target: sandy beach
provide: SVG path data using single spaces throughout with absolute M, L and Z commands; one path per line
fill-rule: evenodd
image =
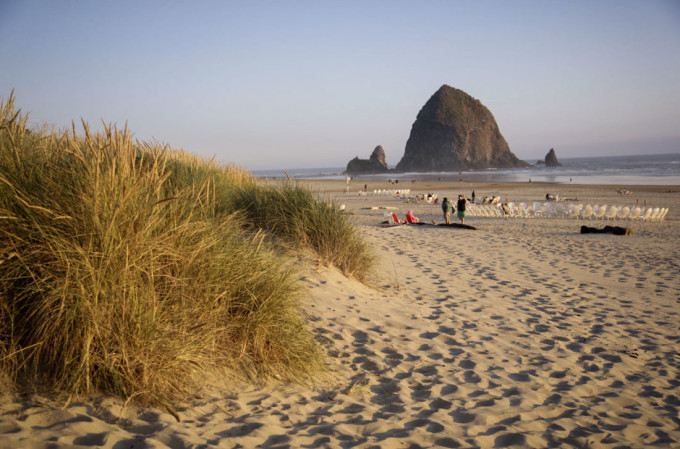
M 193 400 L 176 406 L 175 416 L 166 410 L 135 407 L 116 398 L 96 397 L 74 400 L 67 405 L 39 395 L 27 397 L 5 393 L 0 402 L 0 448 L 281 448 L 462 448 L 547 447 L 612 448 L 680 447 L 680 186 L 626 186 L 633 194 L 620 196 L 615 186 L 426 182 L 391 184 L 385 181 L 356 181 L 347 186 L 346 181 L 306 181 L 309 186 L 342 204 L 375 250 L 379 262 L 372 287 L 346 278 L 333 268 L 301 267 L 301 280 L 308 290 L 305 306 L 314 332 L 327 353 L 328 375 L 314 386 L 272 382 L 263 386 L 249 386 L 233 380 L 210 386 Z M 409 225 L 382 227 L 385 211 L 402 217 L 410 209 L 425 222 L 442 221 L 441 206 L 373 193 L 377 189 L 410 189 L 410 196 L 431 193 L 452 198 L 475 191 L 477 199 L 494 195 L 515 202 L 543 201 L 547 192 L 584 204 L 667 207 L 669 212 L 662 222 L 582 220 L 571 218 L 512 218 L 468 217 L 465 221 L 477 230 Z M 633 235 L 579 234 L 582 224 L 598 227 L 610 225 L 629 227 Z

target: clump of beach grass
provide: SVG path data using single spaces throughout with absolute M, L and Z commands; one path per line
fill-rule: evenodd
M 254 182 L 246 171 L 232 167 L 222 168 L 215 164 L 160 145 L 136 142 L 128 130 L 106 127 L 104 132 L 92 133 L 84 123 L 82 132 L 37 132 L 27 129 L 27 116 L 15 110 L 13 94 L 8 101 L 0 100 L 0 373 L 17 386 L 40 386 L 72 395 L 105 392 L 133 398 L 142 403 L 163 404 L 182 398 L 202 382 L 206 371 L 225 368 L 257 378 L 273 376 L 291 379 L 309 379 L 323 367 L 318 348 L 313 342 L 300 309 L 301 290 L 289 258 L 269 246 L 264 234 L 247 221 L 248 214 L 234 213 L 224 196 Z
M 311 190 L 291 180 L 275 183 L 260 183 L 256 182 L 244 183 L 232 194 L 233 208 L 244 214 L 247 223 L 254 227 L 267 230 L 298 248 L 310 248 L 315 252 L 322 263 L 335 266 L 345 274 L 364 282 L 369 279 L 375 259 L 372 250 L 365 242 L 347 216 L 330 200 L 317 197 Z

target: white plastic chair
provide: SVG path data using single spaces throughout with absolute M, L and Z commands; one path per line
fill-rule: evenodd
M 579 218 L 582 207 L 582 205 L 580 204 L 570 204 L 567 210 L 567 216 L 569 217 L 573 217 L 577 219 Z
M 604 219 L 607 209 L 607 205 L 600 205 L 597 211 L 596 219 Z
M 630 207 L 626 206 L 624 206 L 619 210 L 618 217 L 619 219 L 624 220 L 629 216 L 630 211 Z
M 608 220 L 610 219 L 615 220 L 617 216 L 618 212 L 618 208 L 615 206 L 610 206 L 606 212 L 605 214 L 605 218 Z
M 651 216 L 647 219 L 650 221 L 656 221 L 660 211 L 660 208 L 656 207 L 657 208 L 653 208 Z
M 640 213 L 641 215 L 642 210 L 640 207 L 636 207 L 630 212 L 629 219 L 631 220 L 635 220 L 640 218 Z
M 650 206 L 649 208 L 648 208 L 644 211 L 644 215 L 641 214 L 640 220 L 648 221 L 652 214 L 653 210 Z
M 526 204 L 527 203 L 521 202 L 518 208 L 519 216 L 523 218 L 528 218 L 530 215 L 529 211 Z
M 542 210 L 540 202 L 535 202 L 533 203 L 534 215 L 536 217 L 538 217 L 542 216 Z
M 551 217 L 553 214 L 553 212 L 551 204 L 547 202 L 545 202 L 541 207 L 541 212 L 543 217 Z
M 521 213 L 519 209 L 519 206 L 514 203 L 515 202 L 513 202 L 507 203 L 511 213 L 510 216 L 513 218 L 517 218 L 521 216 Z
M 583 219 L 592 219 L 593 215 L 593 208 L 592 206 L 588 204 L 589 205 L 584 206 L 581 212 L 581 215 Z
M 657 221 L 662 221 L 664 220 L 666 215 L 668 212 L 668 208 L 662 208 L 662 209 L 658 217 L 657 216 Z
M 535 218 L 536 216 L 534 207 L 533 203 L 531 203 L 527 205 L 527 213 L 529 218 Z

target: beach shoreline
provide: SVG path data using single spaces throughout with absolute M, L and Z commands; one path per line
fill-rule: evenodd
M 302 265 L 299 279 L 308 292 L 304 304 L 311 328 L 326 352 L 330 378 L 311 386 L 270 382 L 265 386 L 214 387 L 175 409 L 180 422 L 166 410 L 137 407 L 109 397 L 77 400 L 64 407 L 48 398 L 5 395 L 0 404 L 0 447 L 102 447 L 106 448 L 281 447 L 433 447 L 676 447 L 680 442 L 680 318 L 679 314 L 680 266 L 676 260 L 680 238 L 680 186 L 626 186 L 633 194 L 620 196 L 615 186 L 508 183 L 350 181 L 330 180 L 303 180 L 302 184 L 340 204 L 375 251 L 378 263 L 370 286 L 346 278 L 333 268 Z M 409 209 L 426 221 L 442 221 L 441 206 L 410 198 L 419 194 L 470 195 L 474 189 L 478 200 L 492 193 L 516 202 L 542 201 L 549 192 L 587 204 L 631 205 L 637 203 L 670 208 L 665 221 L 471 217 L 465 220 L 477 230 L 408 225 L 381 227 L 386 211 L 402 217 Z M 630 227 L 633 235 L 579 234 L 582 225 L 601 227 L 606 225 Z M 395 190 L 382 195 L 372 190 Z
M 371 193 L 375 189 L 387 189 L 398 190 L 409 189 L 413 191 L 446 190 L 457 190 L 468 191 L 472 189 L 493 190 L 512 190 L 543 187 L 552 190 L 572 190 L 579 191 L 592 190 L 603 191 L 621 189 L 627 189 L 633 192 L 658 193 L 680 192 L 680 185 L 621 185 L 595 184 L 568 184 L 549 182 L 487 182 L 442 180 L 414 181 L 404 181 L 396 182 L 379 178 L 371 179 L 353 179 L 349 181 L 350 193 L 364 191 L 365 184 L 367 193 Z M 340 193 L 345 192 L 348 185 L 347 180 L 311 179 L 295 179 L 295 181 L 307 186 L 312 190 L 319 192 Z

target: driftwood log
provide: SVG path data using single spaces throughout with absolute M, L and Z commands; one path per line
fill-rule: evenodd
M 598 233 L 607 233 L 617 235 L 632 235 L 632 231 L 630 228 L 626 228 L 617 226 L 606 226 L 602 229 L 587 226 L 583 225 L 581 228 L 581 234 Z

